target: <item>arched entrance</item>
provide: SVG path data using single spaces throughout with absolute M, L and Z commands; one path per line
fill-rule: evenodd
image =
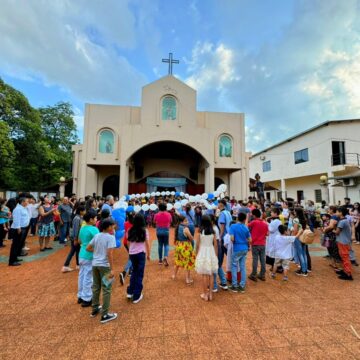
M 168 190 L 171 191 L 183 191 L 191 194 L 195 194 L 204 192 L 205 184 L 205 170 L 207 167 L 207 162 L 199 152 L 189 146 L 182 143 L 171 141 L 163 141 L 147 145 L 135 152 L 128 161 L 130 163 L 129 170 L 129 193 L 139 193 Z
M 120 180 L 119 175 L 112 175 L 105 178 L 105 179 L 103 183 L 102 192 L 102 196 L 104 197 L 108 195 L 119 196 L 119 186 Z
M 215 183 L 214 181 L 215 185 L 215 189 L 216 189 L 222 184 L 224 184 L 224 182 L 221 178 L 217 177 L 215 177 Z

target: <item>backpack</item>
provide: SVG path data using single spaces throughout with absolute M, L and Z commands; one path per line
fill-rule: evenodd
M 306 228 L 300 236 L 300 241 L 303 243 L 308 245 L 313 243 L 314 242 L 315 234 L 308 228 Z

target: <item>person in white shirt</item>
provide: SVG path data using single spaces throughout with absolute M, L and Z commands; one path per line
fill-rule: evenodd
M 271 272 L 273 269 L 275 255 L 274 251 L 275 237 L 280 234 L 278 229 L 281 224 L 282 224 L 279 218 L 280 212 L 279 208 L 274 207 L 271 211 L 271 220 L 269 224 L 269 234 L 266 243 L 266 257 L 267 255 L 266 263 L 270 265 L 271 265 Z
M 9 260 L 9 266 L 19 266 L 21 261 L 18 257 L 27 255 L 26 253 L 22 254 L 21 252 L 24 245 L 25 241 L 30 220 L 29 212 L 26 208 L 28 204 L 28 199 L 22 196 L 19 200 L 18 204 L 15 208 L 12 215 L 13 217 L 13 222 L 11 226 L 11 230 L 13 234 L 12 244 L 11 246 Z
M 30 214 L 30 236 L 35 236 L 37 232 L 36 230 L 38 218 L 39 216 L 39 207 L 41 203 L 42 202 L 36 202 L 36 199 L 31 197 L 30 202 L 27 207 Z

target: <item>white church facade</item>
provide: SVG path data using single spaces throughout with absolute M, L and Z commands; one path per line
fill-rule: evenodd
M 173 76 L 169 75 L 143 87 L 142 92 L 141 106 L 117 106 L 90 104 L 85 104 L 84 135 L 83 144 L 73 146 L 73 192 L 82 197 L 95 193 L 104 196 L 108 195 L 121 196 L 126 194 L 168 190 L 183 191 L 193 195 L 214 191 L 219 184 L 226 183 L 229 195 L 240 199 L 247 198 L 249 190 L 248 155 L 245 151 L 245 130 L 243 113 L 226 113 L 197 111 L 197 92 Z

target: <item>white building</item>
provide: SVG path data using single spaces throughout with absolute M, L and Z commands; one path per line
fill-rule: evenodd
M 265 193 L 267 199 L 277 199 L 289 197 L 299 200 L 312 200 L 318 203 L 324 200 L 332 204 L 343 203 L 345 197 L 350 197 L 352 202 L 360 200 L 360 119 L 353 120 L 339 120 L 327 121 L 308 130 L 298 134 L 253 155 L 250 160 L 250 176 L 254 177 L 255 173 L 259 173 L 262 181 L 278 189 L 279 190 Z

